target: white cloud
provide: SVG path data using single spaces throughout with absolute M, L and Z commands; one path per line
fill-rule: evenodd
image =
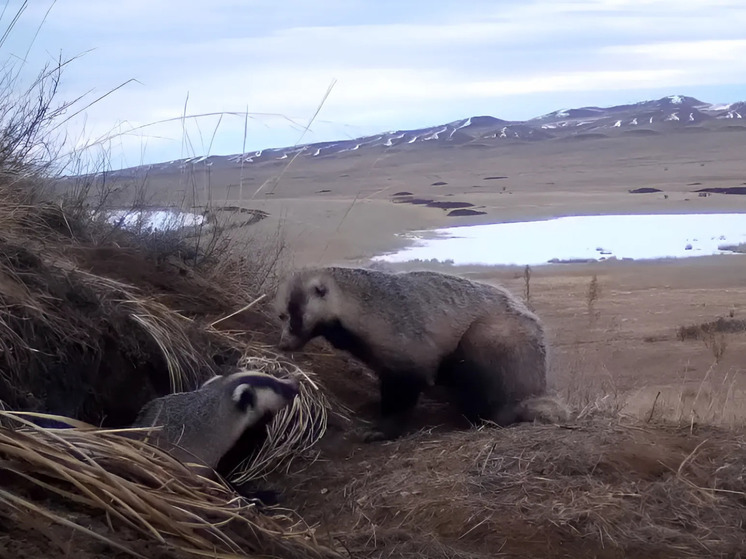
M 682 94 L 681 88 L 746 82 L 746 42 L 742 38 L 746 22 L 746 6 L 741 1 L 647 0 L 507 1 L 475 0 L 467 4 L 456 0 L 361 3 L 333 0 L 310 3 L 302 0 L 270 1 L 218 0 L 209 4 L 192 0 L 136 0 L 108 3 L 91 0 L 68 0 L 56 4 L 35 48 L 36 64 L 61 48 L 68 55 L 96 48 L 66 70 L 63 92 L 68 98 L 94 87 L 94 96 L 132 77 L 139 80 L 87 110 L 87 131 L 95 137 L 124 121 L 134 126 L 180 115 L 189 93 L 188 112 L 248 111 L 281 114 L 305 123 L 316 108 L 332 79 L 339 80 L 319 117 L 312 139 L 318 140 L 394 128 L 435 124 L 480 113 L 514 119 L 507 108 L 540 114 L 556 109 L 555 99 L 562 94 L 596 92 L 595 105 L 628 93 L 665 89 Z M 249 123 L 252 147 L 295 142 L 298 130 L 279 117 L 258 116 Z M 181 125 L 172 123 L 142 129 L 152 149 L 170 159 L 181 155 Z M 238 152 L 243 142 L 243 118 L 228 115 L 222 120 L 216 147 Z M 26 35 L 32 34 L 48 5 L 34 3 L 26 12 Z M 129 160 L 141 158 L 130 136 L 119 148 Z M 199 120 L 200 128 L 215 126 L 216 118 Z M 23 41 L 17 41 L 17 50 L 25 49 Z
M 683 41 L 607 47 L 601 50 L 606 53 L 626 56 L 637 55 L 644 57 L 652 57 L 659 60 L 691 62 L 695 63 L 706 62 L 730 62 L 742 60 L 746 55 L 746 40 L 739 39 L 722 40 Z

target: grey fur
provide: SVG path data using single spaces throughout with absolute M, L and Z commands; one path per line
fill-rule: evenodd
M 283 326 L 279 348 L 287 351 L 298 350 L 315 337 L 325 337 L 335 348 L 347 350 L 377 373 L 381 383 L 382 417 L 378 430 L 368 435 L 368 440 L 395 438 L 401 434 L 421 391 L 436 384 L 448 386 L 451 397 L 467 418 L 474 422 L 489 420 L 505 426 L 519 421 L 549 421 L 566 416 L 560 403 L 551 412 L 546 395 L 547 351 L 544 329 L 538 317 L 504 288 L 436 272 L 420 271 L 395 274 L 360 268 L 320 267 L 296 271 L 281 284 L 276 296 L 276 309 Z M 534 407 L 532 397 L 544 397 Z
M 154 430 L 147 435 L 150 441 L 183 462 L 214 469 L 220 460 L 237 441 L 247 428 L 259 422 L 266 413 L 273 414 L 291 404 L 298 392 L 297 383 L 293 380 L 280 379 L 258 372 L 243 371 L 233 374 L 211 378 L 195 391 L 170 394 L 150 401 L 141 410 L 132 427 L 162 426 L 162 430 Z

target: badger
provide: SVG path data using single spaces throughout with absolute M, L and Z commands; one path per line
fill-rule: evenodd
M 215 376 L 208 380 L 197 390 L 171 394 L 152 400 L 141 409 L 132 427 L 163 427 L 147 434 L 148 440 L 158 447 L 171 453 L 174 457 L 211 477 L 220 460 L 231 448 L 248 428 L 259 423 L 267 414 L 273 415 L 292 403 L 299 392 L 298 384 L 292 379 L 280 379 L 264 373 L 243 370 L 232 374 Z
M 560 422 L 567 419 L 568 411 L 561 402 L 547 395 L 547 348 L 544 329 L 539 318 L 505 288 L 477 282 L 453 275 L 428 271 L 392 273 L 359 268 L 315 267 L 295 271 L 280 284 L 275 297 L 276 312 L 282 328 L 278 348 L 286 352 L 301 350 L 312 338 L 323 337 L 337 350 L 344 350 L 372 369 L 378 377 L 380 390 L 380 416 L 377 427 L 363 436 L 366 441 L 395 439 L 403 434 L 421 393 L 437 385 L 444 387 L 449 399 L 473 425 L 490 421 L 502 426 L 524 421 Z

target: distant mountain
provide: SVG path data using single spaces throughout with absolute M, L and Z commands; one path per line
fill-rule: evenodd
M 405 149 L 426 145 L 463 145 L 470 144 L 487 145 L 497 142 L 530 142 L 573 137 L 588 138 L 622 132 L 659 133 L 721 121 L 743 119 L 746 115 L 746 101 L 723 105 L 714 105 L 684 95 L 671 95 L 660 99 L 609 107 L 584 107 L 558 110 L 526 121 L 508 121 L 490 116 L 474 116 L 445 124 L 413 130 L 397 130 L 359 138 L 280 148 L 272 148 L 244 154 L 192 158 L 147 166 L 149 172 L 166 172 L 192 165 L 209 166 L 220 161 L 221 165 L 255 164 L 268 161 L 286 159 L 293 156 L 321 158 L 368 150 Z M 137 168 L 114 171 L 112 175 L 127 175 L 141 169 Z
M 581 127 L 585 130 L 651 125 L 661 123 L 698 123 L 715 118 L 741 118 L 740 112 L 737 117 L 732 107 L 739 104 L 721 106 L 711 105 L 692 97 L 673 95 L 656 100 L 645 101 L 629 105 L 622 105 L 605 108 L 589 107 L 557 111 L 528 121 L 539 123 L 546 129 L 570 126 Z M 729 117 L 730 112 L 734 115 Z

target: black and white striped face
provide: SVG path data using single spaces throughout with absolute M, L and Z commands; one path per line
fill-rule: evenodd
M 282 327 L 281 337 L 277 347 L 284 351 L 290 351 L 302 349 L 307 342 L 318 335 L 319 329 L 322 325 L 333 318 L 331 308 L 330 299 L 331 295 L 328 283 L 321 275 L 311 275 L 300 273 L 295 275 L 279 289 L 275 303 L 277 315 Z
M 258 422 L 267 414 L 273 415 L 292 403 L 299 393 L 298 383 L 292 379 L 281 379 L 263 373 L 251 371 L 242 371 L 230 375 L 214 377 L 203 384 L 200 390 L 219 390 L 224 396 L 226 401 L 230 403 L 227 409 L 223 408 L 230 416 L 223 419 L 227 422 L 233 423 L 235 428 L 242 431 L 246 428 Z

